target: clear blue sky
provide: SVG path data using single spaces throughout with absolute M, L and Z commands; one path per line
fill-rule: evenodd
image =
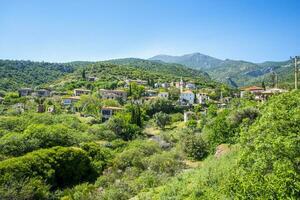
M 173 0 L 69 0 L 0 0 L 0 59 L 21 59 L 41 61 L 54 61 L 59 62 L 79 60 L 101 60 L 113 58 L 130 57 L 148 58 L 157 54 L 165 54 L 178 55 L 195 52 L 199 52 L 223 59 L 227 58 L 240 59 L 257 62 L 268 60 L 285 60 L 294 54 L 300 55 L 300 1 L 275 0 Z

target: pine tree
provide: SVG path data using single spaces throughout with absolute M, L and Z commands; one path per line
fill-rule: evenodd
M 265 82 L 263 80 L 262 82 L 262 87 L 265 91 L 266 89 Z
M 86 73 L 85 69 L 83 69 L 82 74 L 82 79 L 86 79 Z
M 128 96 L 132 96 L 132 87 L 130 82 L 129 84 L 129 92 Z
M 142 125 L 141 112 L 140 107 L 137 103 L 137 109 L 136 122 L 137 126 L 142 127 Z

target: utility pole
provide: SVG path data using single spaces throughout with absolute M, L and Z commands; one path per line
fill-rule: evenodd
M 298 63 L 297 63 L 299 58 L 300 57 L 296 56 L 293 58 L 291 57 L 292 60 L 294 60 L 294 74 L 295 88 L 297 91 L 298 87 L 298 66 L 297 68 Z
M 298 87 L 298 75 L 297 62 L 297 57 L 296 55 L 294 59 L 295 65 L 295 88 L 297 91 Z
M 275 75 L 275 88 L 278 88 L 278 74 L 275 72 L 274 71 Z

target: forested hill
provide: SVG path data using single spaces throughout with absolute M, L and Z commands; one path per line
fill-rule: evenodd
M 167 81 L 179 80 L 182 77 L 188 80 L 192 80 L 196 82 L 210 85 L 211 81 L 208 74 L 199 70 L 193 69 L 177 64 L 170 64 L 139 59 L 127 58 L 129 59 L 120 59 L 96 62 L 87 62 L 79 61 L 67 63 L 54 63 L 42 62 L 22 61 L 0 60 L 0 90 L 9 91 L 13 91 L 18 89 L 21 87 L 34 87 L 38 86 L 45 87 L 51 86 L 55 87 L 59 85 L 61 89 L 64 89 L 65 84 L 69 84 L 68 89 L 72 89 L 74 87 L 84 86 L 82 82 L 77 78 L 82 76 L 82 70 L 86 71 L 87 76 L 92 76 L 98 78 L 98 86 L 102 83 L 116 82 L 127 78 L 144 80 L 151 79 L 162 82 Z
M 20 61 L 14 60 L 0 60 L 0 90 L 10 91 L 12 90 L 16 90 L 21 87 L 33 87 L 53 81 L 67 74 L 73 73 L 78 65 L 79 64 L 73 63 L 68 63 L 64 64 L 43 62 L 37 62 L 18 60 Z
M 162 55 L 154 56 L 148 60 L 153 60 L 162 61 L 168 63 L 178 63 L 196 69 L 202 70 L 206 72 L 210 75 L 212 79 L 219 81 L 226 82 L 230 79 L 230 82 L 234 85 L 242 86 L 256 84 L 260 84 L 265 80 L 265 84 L 270 86 L 273 84 L 272 79 L 272 73 L 274 72 L 278 73 L 279 85 L 284 86 L 288 86 L 292 84 L 293 71 L 289 60 L 279 62 L 271 61 L 260 63 L 246 62 L 248 61 L 227 59 L 223 60 L 198 53 L 193 53 L 180 56 L 174 56 Z
M 110 60 L 106 61 L 106 62 L 119 65 L 131 66 L 132 67 L 138 68 L 141 70 L 150 71 L 154 73 L 158 73 L 164 75 L 168 74 L 169 75 L 179 76 L 188 77 L 196 77 L 200 78 L 204 80 L 209 80 L 209 76 L 207 73 L 200 70 L 189 68 L 183 65 L 179 64 L 173 64 L 165 63 L 157 61 L 151 61 L 142 59 L 134 58 L 126 58 L 122 59 L 118 59 Z
M 82 68 L 77 69 L 75 72 L 59 79 L 49 85 L 48 86 L 57 90 L 71 90 L 75 88 L 84 87 L 90 89 L 102 88 L 111 89 L 118 87 L 123 85 L 126 79 L 138 79 L 148 81 L 161 82 L 159 83 L 167 82 L 178 81 L 182 78 L 187 81 L 192 81 L 198 85 L 207 86 L 212 86 L 216 85 L 216 82 L 212 81 L 207 74 L 201 71 L 193 69 L 188 68 L 181 65 L 160 63 L 158 62 L 147 61 L 139 59 L 122 59 L 118 60 L 113 60 L 96 62 L 88 65 Z M 97 81 L 91 82 L 82 79 L 83 71 L 84 71 L 86 77 L 95 77 Z

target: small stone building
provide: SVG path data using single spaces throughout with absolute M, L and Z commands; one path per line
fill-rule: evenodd
M 117 112 L 121 111 L 122 109 L 123 111 L 123 108 L 117 107 L 102 107 L 101 110 L 102 117 L 102 121 L 106 121 L 107 120 Z
M 25 96 L 31 96 L 32 92 L 33 94 L 33 89 L 29 88 L 22 88 L 18 90 L 18 91 L 20 97 Z
M 74 96 L 76 96 L 87 95 L 91 93 L 91 90 L 81 89 L 74 89 Z
M 112 99 L 116 100 L 121 99 L 124 101 L 126 101 L 127 97 L 127 92 L 122 90 L 112 90 L 100 89 L 99 93 L 100 93 L 102 99 Z

